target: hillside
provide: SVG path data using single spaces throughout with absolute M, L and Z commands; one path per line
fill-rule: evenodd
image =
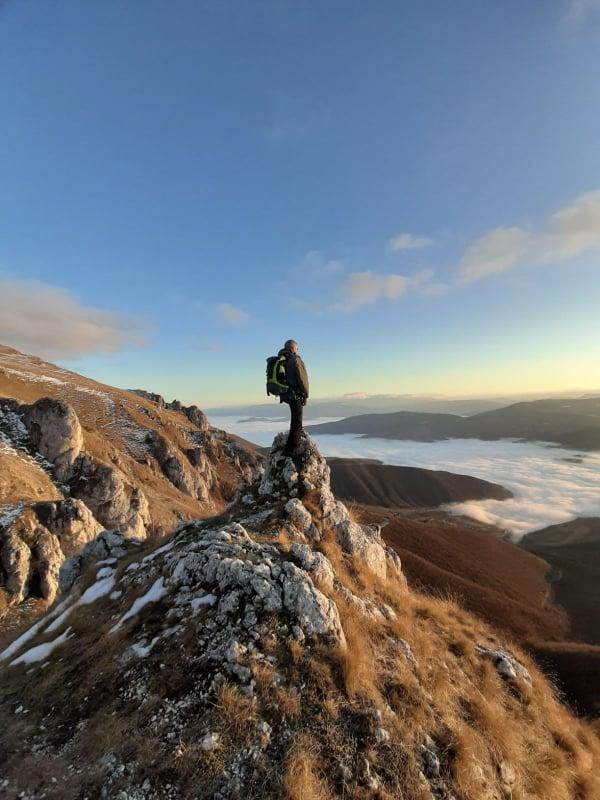
M 176 401 L 168 405 L 160 396 L 121 391 L 5 347 L 0 347 L 0 616 L 6 604 L 30 598 L 52 601 L 58 589 L 58 571 L 63 560 L 74 554 L 107 527 L 139 540 L 163 537 L 183 519 L 206 517 L 224 509 L 242 480 L 252 481 L 263 460 L 240 440 L 209 426 L 205 416 L 196 406 L 185 407 Z
M 512 497 L 511 493 L 500 485 L 470 476 L 435 470 L 412 467 L 387 465 L 375 460 L 347 458 L 328 458 L 332 476 L 332 485 L 335 495 L 343 500 L 370 505 L 390 507 L 434 507 L 448 503 L 491 498 L 502 500 Z
M 354 510 L 362 521 L 382 525 L 382 537 L 401 556 L 404 572 L 410 585 L 435 596 L 452 597 L 462 606 L 504 632 L 528 650 L 554 679 L 567 700 L 579 713 L 593 717 L 600 717 L 600 691 L 597 679 L 600 669 L 597 611 L 600 603 L 598 594 L 600 553 L 565 545 L 557 551 L 563 556 L 559 562 L 553 550 L 527 544 L 545 534 L 540 531 L 525 537 L 519 546 L 500 538 L 473 521 L 418 511 L 411 513 L 370 506 L 360 506 Z M 581 534 L 590 527 L 582 520 L 546 529 L 552 542 L 559 535 L 557 529 L 562 529 L 567 542 L 571 525 Z
M 600 398 L 593 397 L 582 399 L 558 399 L 523 402 L 466 417 L 449 414 L 402 412 L 383 414 L 366 414 L 347 418 L 339 421 L 307 426 L 307 430 L 313 434 L 337 434 L 350 433 L 373 437 L 419 441 L 433 441 L 455 438 L 477 438 L 485 440 L 494 440 L 504 438 L 554 442 L 565 447 L 589 451 L 600 450 Z
M 307 436 L 294 460 L 282 456 L 285 434 L 276 439 L 263 473 L 222 516 L 181 524 L 168 543 L 156 549 L 135 545 L 118 536 L 106 540 L 108 559 L 88 550 L 83 559 L 64 567 L 66 594 L 48 614 L 0 654 L 0 763 L 3 796 L 61 798 L 248 798 L 318 800 L 335 797 L 464 800 L 593 800 L 599 796 L 600 743 L 593 729 L 571 715 L 530 660 L 504 636 L 452 603 L 408 590 L 399 559 L 372 528 L 351 521 L 346 508 L 332 496 L 327 465 Z
M 600 621 L 598 611 L 600 607 L 600 519 L 596 518 L 575 520 L 561 525 L 552 526 L 524 537 L 522 544 L 523 548 L 545 559 L 553 568 L 552 578 L 553 592 L 557 602 L 567 610 L 572 621 L 573 638 L 582 642 L 586 642 L 600 646 Z

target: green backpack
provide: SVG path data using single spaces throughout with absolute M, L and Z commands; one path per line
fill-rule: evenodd
M 286 359 L 285 355 L 267 357 L 266 376 L 266 390 L 268 395 L 280 396 L 289 391 L 289 387 L 286 382 L 285 363 Z

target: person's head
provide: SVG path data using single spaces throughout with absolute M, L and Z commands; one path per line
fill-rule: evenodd
M 289 350 L 293 353 L 297 353 L 299 348 L 298 343 L 294 340 L 290 339 L 285 342 L 284 347 L 285 350 Z

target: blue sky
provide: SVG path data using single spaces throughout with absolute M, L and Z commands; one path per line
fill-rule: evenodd
M 141 386 L 205 406 L 263 398 L 263 361 L 288 337 L 299 339 L 317 397 L 353 392 L 487 394 L 600 387 L 600 3 L 596 0 L 484 3 L 473 0 L 408 0 L 404 2 L 217 2 L 149 0 L 0 1 L 0 341 L 54 360 L 116 386 Z

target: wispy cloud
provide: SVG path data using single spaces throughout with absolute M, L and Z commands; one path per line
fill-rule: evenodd
M 572 28 L 578 29 L 591 24 L 596 25 L 600 25 L 600 0 L 567 0 L 563 20 L 566 25 Z
M 282 92 L 271 93 L 270 102 L 269 120 L 264 127 L 265 138 L 271 143 L 277 145 L 296 143 L 324 129 L 329 123 L 330 115 L 326 108 L 318 104 L 312 99 L 295 96 Z
M 580 196 L 570 205 L 554 213 L 543 228 L 536 230 L 521 227 L 499 228 L 493 229 L 471 244 L 458 264 L 458 281 L 469 282 L 518 268 L 538 264 L 565 261 L 595 251 L 600 251 L 600 191 L 593 191 Z
M 303 258 L 288 271 L 288 276 L 292 278 L 301 278 L 304 280 L 319 280 L 338 275 L 344 271 L 345 267 L 343 261 L 336 259 L 332 259 L 326 258 L 319 250 L 312 250 L 307 252 Z
M 219 318 L 226 323 L 235 325 L 244 323 L 248 320 L 249 316 L 246 312 L 239 308 L 227 303 L 223 303 L 216 306 L 216 312 Z
M 393 236 L 388 243 L 388 249 L 394 252 L 417 249 L 423 248 L 431 245 L 433 241 L 431 238 L 423 236 L 416 236 L 409 233 L 404 233 Z
M 417 288 L 421 291 L 429 284 L 435 272 L 431 269 L 422 269 L 410 274 L 388 273 L 370 269 L 361 271 L 350 270 L 347 262 L 339 259 L 327 258 L 319 251 L 315 250 L 309 252 L 287 272 L 287 279 L 282 288 L 287 301 L 292 305 L 310 312 L 319 313 L 352 312 L 362 306 L 385 300 L 397 300 L 409 290 Z
M 111 311 L 85 306 L 73 295 L 65 290 L 42 282 L 0 277 L 0 341 L 24 351 L 49 359 L 72 359 L 93 354 L 116 354 L 128 345 L 142 346 L 146 342 L 148 327 L 145 322 L 129 318 Z
M 425 283 L 431 279 L 433 271 L 429 269 L 423 269 L 409 276 L 398 274 L 386 274 L 369 271 L 351 273 L 347 275 L 339 287 L 340 302 L 335 308 L 346 311 L 352 311 L 363 305 L 373 303 L 380 300 L 394 300 L 402 296 L 409 289 Z

